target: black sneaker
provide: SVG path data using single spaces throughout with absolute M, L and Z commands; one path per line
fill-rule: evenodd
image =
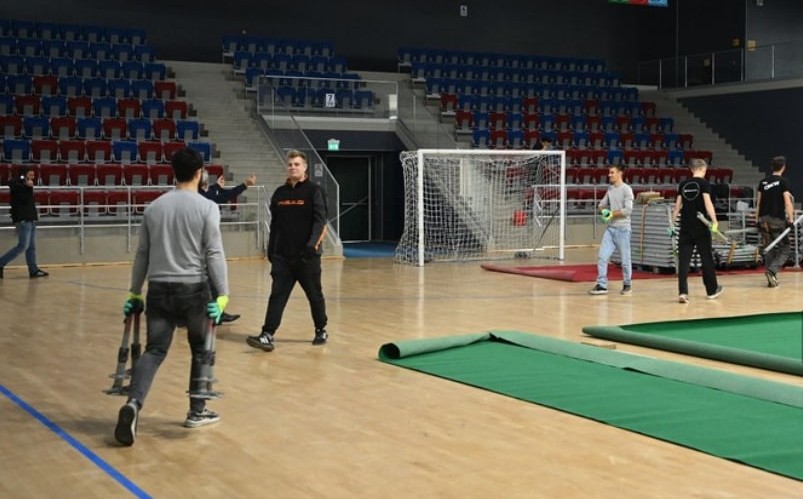
M 257 348 L 269 352 L 274 350 L 274 339 L 273 334 L 265 331 L 264 331 L 258 336 L 251 336 L 247 337 L 247 344 L 252 347 Z
M 765 272 L 765 276 L 768 282 L 768 287 L 771 288 L 775 288 L 779 286 L 779 283 L 776 274 L 768 270 L 768 271 Z
M 588 291 L 589 294 L 594 295 L 604 295 L 608 293 L 608 289 L 598 284 L 595 287 Z
M 0 279 L 3 279 L 4 277 L 4 267 L 0 267 Z
M 315 334 L 314 338 L 312 342 L 313 345 L 322 345 L 326 343 L 328 339 L 328 334 L 324 328 L 320 328 L 315 330 Z
M 240 318 L 242 316 L 239 314 L 229 314 L 224 312 L 221 314 L 221 318 L 220 322 L 223 323 L 228 323 L 233 322 Z
M 621 295 L 630 295 L 632 294 L 632 290 L 631 285 L 623 285 L 623 287 L 621 291 Z
M 29 275 L 30 278 L 36 278 L 45 277 L 49 276 L 49 273 L 41 269 L 37 269 L 36 271 L 30 274 Z
M 121 444 L 127 446 L 131 446 L 135 442 L 138 418 L 138 407 L 136 402 L 132 400 L 124 405 L 119 412 L 117 425 L 114 434 L 116 440 Z
M 720 296 L 724 290 L 724 287 L 720 285 L 713 294 L 707 295 L 707 299 L 712 300 L 713 300 Z
M 183 425 L 188 428 L 195 428 L 215 423 L 220 420 L 220 415 L 205 408 L 201 411 L 189 411 L 186 419 Z

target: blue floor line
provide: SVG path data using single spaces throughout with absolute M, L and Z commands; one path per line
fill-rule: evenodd
M 64 440 L 93 463 L 99 468 L 118 482 L 135 496 L 142 499 L 151 498 L 151 496 L 89 449 L 63 430 L 57 425 L 9 390 L 4 385 L 0 385 L 0 392 L 37 420 Z

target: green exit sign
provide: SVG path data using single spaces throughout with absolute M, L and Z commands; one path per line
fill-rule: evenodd
M 336 139 L 332 138 L 327 140 L 327 149 L 330 151 L 339 151 L 340 145 L 340 141 Z

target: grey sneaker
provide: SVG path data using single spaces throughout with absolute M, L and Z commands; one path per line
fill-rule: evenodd
M 189 411 L 186 419 L 183 425 L 188 428 L 195 428 L 216 423 L 220 420 L 220 415 L 217 413 L 204 408 L 203 411 L 198 412 L 196 411 Z
M 312 342 L 313 345 L 322 345 L 326 343 L 328 339 L 328 334 L 324 328 L 320 328 L 315 330 L 315 334 L 314 338 Z
M 712 300 L 713 300 L 720 296 L 724 290 L 724 287 L 720 285 L 713 294 L 707 295 L 707 299 Z
M 269 352 L 274 350 L 274 337 L 273 333 L 264 331 L 258 336 L 251 336 L 247 337 L 247 344 L 252 347 L 257 348 Z
M 135 442 L 138 419 L 138 407 L 135 401 L 132 400 L 124 405 L 119 411 L 118 420 L 114 434 L 116 440 L 121 444 L 127 446 L 131 446 Z
M 604 295 L 608 293 L 608 289 L 598 284 L 596 286 L 587 292 L 591 295 Z
M 632 294 L 632 290 L 631 285 L 627 284 L 629 285 L 624 285 L 622 289 L 620 294 L 623 295 L 630 295 Z
M 768 271 L 765 272 L 765 276 L 768 282 L 768 287 L 771 288 L 775 288 L 779 286 L 779 284 L 778 279 L 776 274 L 768 270 Z
M 689 300 L 688 295 L 684 294 L 680 294 L 678 297 L 678 302 L 682 304 L 688 304 L 689 302 Z

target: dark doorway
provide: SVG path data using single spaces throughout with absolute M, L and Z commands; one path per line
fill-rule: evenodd
M 372 241 L 371 208 L 373 204 L 373 158 L 369 155 L 327 155 L 325 160 L 329 168 L 339 185 L 340 197 L 340 238 L 342 242 L 359 241 Z

